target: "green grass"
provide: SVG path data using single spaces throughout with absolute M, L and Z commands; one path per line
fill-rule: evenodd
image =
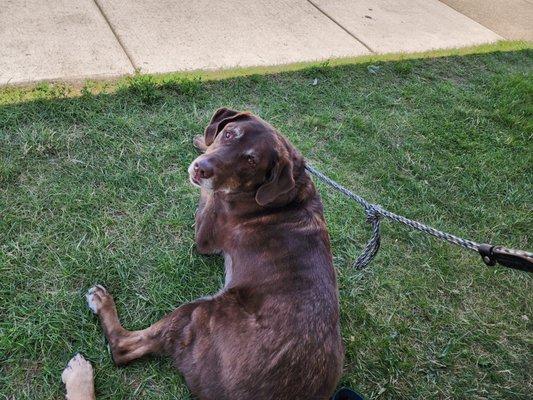
M 216 107 L 224 106 L 252 110 L 276 126 L 320 169 L 365 197 L 389 209 L 471 239 L 531 250 L 533 187 L 533 50 L 394 61 L 375 60 L 355 65 L 315 66 L 297 71 L 210 81 L 173 76 L 136 76 L 111 85 L 88 83 L 72 98 L 73 88 L 55 83 L 0 91 L 0 398 L 45 399 L 62 398 L 61 370 L 77 350 L 94 363 L 98 398 L 189 399 L 187 388 L 166 359 L 150 359 L 122 369 L 113 366 L 98 322 L 85 306 L 84 292 L 95 283 L 103 283 L 115 296 L 121 318 L 126 328 L 141 329 L 183 303 L 217 291 L 223 283 L 222 259 L 195 254 L 192 223 L 198 194 L 188 183 L 186 168 L 195 155 L 190 140 L 203 129 Z M 531 276 L 517 271 L 483 266 L 478 256 L 384 221 L 382 250 L 366 271 L 358 272 L 351 267 L 369 234 L 361 209 L 320 184 L 340 284 L 343 336 L 346 346 L 345 372 L 341 384 L 356 388 L 371 399 L 528 399 L 533 390 L 531 364 L 533 301 Z

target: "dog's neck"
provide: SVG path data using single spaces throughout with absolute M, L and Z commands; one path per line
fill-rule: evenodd
M 303 161 L 295 165 L 293 171 L 293 176 L 295 183 L 295 187 L 288 192 L 280 196 L 271 203 L 265 206 L 258 205 L 255 197 L 257 190 L 233 192 L 215 191 L 213 195 L 215 199 L 221 206 L 221 210 L 225 210 L 229 214 L 234 217 L 240 217 L 244 218 L 256 215 L 263 215 L 289 208 L 294 204 L 300 204 L 308 199 L 313 198 L 316 191 L 311 179 L 305 170 L 305 165 Z
M 248 222 L 255 222 L 271 224 L 272 219 L 276 220 L 279 213 L 287 213 L 294 216 L 293 210 L 303 208 L 322 214 L 321 204 L 312 180 L 305 170 L 305 165 L 302 164 L 301 168 L 295 168 L 295 186 L 282 201 L 266 207 L 258 205 L 255 199 L 255 191 L 235 193 L 213 192 L 217 213 L 221 223 L 216 234 L 222 245 L 227 237 L 231 237 L 233 232 L 226 231 L 236 229 L 235 227 Z M 232 262 L 232 254 L 237 248 L 223 246 L 221 248 L 225 258 L 225 271 L 226 275 L 225 284 L 226 288 L 245 283 L 249 284 L 249 277 L 253 276 L 256 283 L 262 282 L 269 279 L 275 271 L 268 270 L 251 264 L 236 264 Z M 287 223 L 287 218 L 283 217 L 279 220 Z M 225 224 L 231 220 L 236 223 Z

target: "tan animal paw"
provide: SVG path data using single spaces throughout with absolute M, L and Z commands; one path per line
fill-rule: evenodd
M 91 363 L 86 360 L 82 355 L 78 353 L 70 360 L 62 373 L 62 380 L 66 387 L 66 396 L 67 400 L 91 400 L 95 398 L 94 391 L 94 386 L 93 369 Z

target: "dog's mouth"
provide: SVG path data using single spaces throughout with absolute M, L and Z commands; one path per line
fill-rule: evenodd
M 201 184 L 201 178 L 194 173 L 193 173 L 189 175 L 189 179 L 193 186 L 199 187 L 203 186 Z
M 198 171 L 195 171 L 193 165 L 195 164 L 193 163 L 188 167 L 189 180 L 193 186 L 200 187 L 201 187 L 201 178 L 198 173 Z
M 201 188 L 209 190 L 213 190 L 213 178 L 203 178 L 201 177 L 199 172 L 198 171 L 194 171 L 194 169 L 189 169 L 189 180 L 190 182 L 194 187 Z

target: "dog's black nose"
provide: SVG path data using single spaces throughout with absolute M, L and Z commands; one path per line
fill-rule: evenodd
M 194 168 L 195 173 L 201 178 L 204 179 L 208 179 L 212 177 L 213 175 L 213 166 L 209 159 L 203 159 L 195 163 Z

